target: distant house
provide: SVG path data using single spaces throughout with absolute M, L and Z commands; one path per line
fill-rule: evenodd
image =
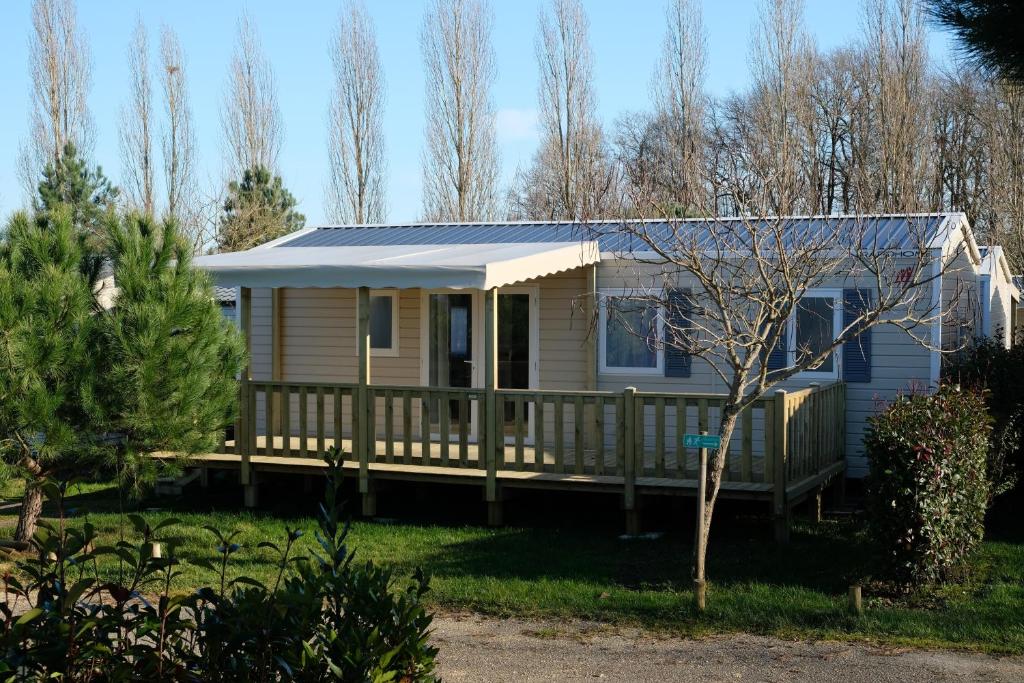
M 1021 291 L 1012 274 L 1002 246 L 982 246 L 979 250 L 983 258 L 978 274 L 979 294 L 981 302 L 982 319 L 979 331 L 981 335 L 994 339 L 1007 348 L 1013 346 L 1017 321 L 1017 312 L 1021 304 Z
M 488 374 L 493 357 L 499 485 L 503 466 L 509 470 L 504 485 L 539 485 L 551 478 L 590 476 L 594 485 L 631 474 L 622 457 L 637 454 L 637 481 L 651 487 L 692 480 L 693 453 L 681 448 L 682 432 L 715 427 L 715 400 L 726 388 L 700 357 L 684 363 L 623 330 L 619 317 L 606 315 L 645 267 L 634 256 L 644 246 L 609 222 L 596 226 L 555 222 L 328 226 L 305 229 L 249 251 L 198 257 L 195 264 L 211 272 L 227 310 L 229 288 L 240 287 L 240 324 L 250 334 L 252 404 L 246 406 L 250 441 L 236 450 L 290 454 L 293 442 L 305 455 L 309 438 L 319 446 L 335 437 L 351 440 L 370 462 L 432 465 L 459 461 L 472 467 L 477 440 L 486 431 Z M 813 440 L 797 429 L 788 440 L 778 433 L 783 417 L 765 401 L 757 406 L 732 445 L 729 493 L 759 492 L 776 478 L 835 471 L 834 457 L 850 478 L 867 472 L 861 438 L 866 420 L 882 402 L 912 388 L 934 386 L 939 381 L 943 348 L 952 348 L 972 335 L 1001 335 L 1007 344 L 1019 298 L 1000 247 L 979 248 L 962 213 L 867 217 L 895 249 L 908 248 L 911 225 L 923 226 L 935 261 L 951 268 L 929 293 L 946 313 L 929 333 L 932 348 L 921 346 L 890 324 L 875 328 L 852 349 L 839 348 L 825 366 L 790 379 L 784 387 L 798 397 L 808 387 L 841 385 L 842 399 L 823 398 L 815 420 L 838 413 L 821 424 Z M 847 288 L 855 286 L 841 274 L 805 296 L 822 299 L 834 311 L 833 334 L 840 327 Z M 782 466 L 778 450 L 804 448 L 808 463 Z M 359 447 L 357 409 L 369 411 L 369 445 Z M 370 354 L 361 358 L 358 342 L 364 305 Z M 620 400 L 628 386 L 638 390 L 636 409 Z M 790 487 L 792 495 L 805 495 L 818 484 Z M 357 406 L 361 386 L 370 388 L 365 409 Z M 528 481 L 511 470 L 541 473 Z M 794 225 L 822 219 L 790 218 Z M 788 354 L 801 342 L 790 337 Z M 597 310 L 587 310 L 586 301 L 597 301 Z
M 238 323 L 237 308 L 237 289 L 233 287 L 214 286 L 214 298 L 220 308 L 221 312 L 225 319 L 229 320 L 236 324 Z

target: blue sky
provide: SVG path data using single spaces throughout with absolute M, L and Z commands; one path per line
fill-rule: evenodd
M 148 28 L 154 52 L 162 23 L 177 30 L 185 54 L 200 156 L 201 182 L 215 182 L 221 175 L 220 105 L 238 17 L 247 11 L 259 31 L 275 71 L 285 134 L 279 165 L 286 184 L 297 197 L 310 225 L 324 222 L 323 187 L 326 176 L 326 116 L 331 78 L 327 46 L 339 12 L 340 2 L 237 0 L 176 0 L 167 3 L 138 0 L 78 0 L 79 19 L 92 52 L 94 78 L 89 102 L 96 125 L 95 160 L 116 183 L 120 175 L 117 135 L 120 108 L 127 96 L 126 46 L 138 16 Z M 376 27 L 387 84 L 386 128 L 389 220 L 413 220 L 420 214 L 420 156 L 423 139 L 423 76 L 418 38 L 424 6 L 423 0 L 365 0 Z M 664 28 L 664 0 L 583 0 L 591 23 L 595 83 L 600 117 L 609 126 L 621 112 L 649 108 L 651 75 L 659 54 Z M 493 0 L 495 15 L 494 39 L 498 73 L 494 93 L 503 179 L 508 180 L 518 165 L 528 164 L 537 143 L 535 37 L 541 0 Z M 28 128 L 28 43 L 31 26 L 29 0 L 4 0 L 0 10 L 0 217 L 26 202 L 14 170 L 19 144 Z M 748 46 L 757 15 L 758 0 L 703 0 L 708 40 L 708 88 L 716 96 L 743 89 L 748 83 Z M 858 32 L 860 13 L 858 1 L 806 0 L 806 24 L 820 47 L 826 49 L 851 41 Z M 947 36 L 932 32 L 929 39 L 932 55 L 944 61 L 950 48 Z

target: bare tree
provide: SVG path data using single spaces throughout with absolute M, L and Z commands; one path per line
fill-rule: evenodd
M 431 220 L 476 220 L 492 218 L 496 211 L 498 168 L 493 105 L 491 90 L 495 77 L 494 54 L 491 38 L 493 19 L 492 12 L 486 0 L 435 0 L 427 10 L 421 35 L 421 41 L 426 72 L 426 147 L 423 157 L 423 204 L 425 216 Z
M 986 82 L 980 114 L 988 160 L 985 176 L 984 193 L 979 212 L 979 221 L 984 227 L 983 232 L 991 244 L 1000 244 L 1006 247 L 1016 273 L 1024 268 L 1024 86 L 1009 81 Z
M 668 134 L 668 156 L 665 161 L 669 192 L 664 199 L 688 209 L 705 204 L 701 199 L 701 168 L 703 148 L 703 129 L 707 98 L 704 88 L 706 73 L 706 38 L 701 11 L 696 0 L 670 0 L 666 13 L 667 27 L 661 58 L 654 82 L 654 92 L 658 111 Z
M 636 267 L 623 267 L 616 276 L 628 289 L 608 310 L 630 333 L 642 337 L 650 346 L 683 351 L 725 385 L 725 394 L 711 428 L 722 440 L 710 464 L 704 508 L 704 526 L 694 553 L 694 575 L 698 592 L 704 584 L 708 533 L 735 427 L 742 412 L 797 373 L 835 363 L 835 351 L 876 327 L 902 330 L 919 344 L 931 347 L 933 324 L 954 306 L 958 295 L 935 297 L 935 279 L 960 267 L 964 244 L 934 256 L 934 225 L 926 218 L 908 220 L 900 249 L 880 236 L 874 219 L 851 216 L 805 222 L 757 214 L 743 218 L 693 221 L 626 222 L 614 228 L 634 238 Z M 852 300 L 810 300 L 810 290 L 823 286 L 858 292 Z M 802 332 L 800 319 L 822 320 L 824 332 Z M 630 316 L 630 308 L 659 311 L 657 316 Z M 842 324 L 833 326 L 835 305 L 843 306 Z
M 204 202 L 200 195 L 196 175 L 196 147 L 191 108 L 189 104 L 185 60 L 178 38 L 172 29 L 164 27 L 161 34 L 160 52 L 161 82 L 165 117 L 162 136 L 163 174 L 166 197 L 166 214 L 177 223 L 183 234 L 187 236 L 195 252 L 199 253 L 209 238 L 209 227 L 215 225 L 215 221 L 204 218 Z
M 133 208 L 150 216 L 154 215 L 154 166 L 152 136 L 152 92 L 150 76 L 147 32 L 140 16 L 127 51 L 130 85 L 130 98 L 128 103 L 122 107 L 119 136 L 124 189 Z
M 542 140 L 531 170 L 521 175 L 516 184 L 520 190 L 511 209 L 512 214 L 533 218 L 566 219 L 594 218 L 618 210 L 620 206 L 614 170 L 609 162 L 603 131 L 597 119 L 592 79 L 592 53 L 588 36 L 588 20 L 579 0 L 552 0 L 550 17 L 542 10 L 539 20 L 539 35 L 536 48 L 540 72 L 539 98 L 541 114 Z
M 858 193 L 858 211 L 913 211 L 921 206 L 926 180 L 927 147 L 925 133 L 927 123 L 926 70 L 927 58 L 921 10 L 916 0 L 865 0 L 862 66 L 858 71 L 858 86 L 864 99 L 864 106 L 853 130 L 855 165 L 854 184 Z
M 275 174 L 283 133 L 272 66 L 264 54 L 258 34 L 247 16 L 243 15 L 239 21 L 236 48 L 231 62 L 222 116 L 227 171 L 230 178 L 239 179 L 247 169 L 264 168 Z
M 376 223 L 385 221 L 385 184 L 386 166 L 383 124 L 385 85 L 372 22 L 359 0 L 352 0 L 343 8 L 331 48 L 331 55 L 335 82 L 329 112 L 328 152 L 330 161 L 330 183 L 328 189 L 329 216 L 332 220 L 345 223 Z
M 806 200 L 816 182 L 807 176 L 815 170 L 807 151 L 813 146 L 813 115 L 809 88 L 813 75 L 814 51 L 804 28 L 802 0 L 764 0 L 751 57 L 754 105 L 750 111 L 755 134 L 750 152 L 750 170 L 757 176 L 759 188 L 753 198 L 756 203 L 746 209 L 755 213 L 784 214 L 808 211 Z
M 93 126 L 87 103 L 91 77 L 91 65 L 88 47 L 78 25 L 74 0 L 35 0 L 32 7 L 33 34 L 30 43 L 31 115 L 29 139 L 22 144 L 19 154 L 19 174 L 28 195 L 34 194 L 42 171 L 47 165 L 57 165 L 66 145 L 73 144 L 83 156 L 91 153 Z

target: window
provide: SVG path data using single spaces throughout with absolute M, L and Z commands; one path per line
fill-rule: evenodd
M 796 363 L 809 356 L 817 355 L 831 345 L 842 325 L 841 291 L 825 290 L 810 290 L 798 303 L 790 324 L 790 335 L 794 341 L 790 345 L 790 363 Z M 836 349 L 822 361 L 818 367 L 805 371 L 800 375 L 811 378 L 838 378 L 838 355 L 840 349 Z
M 397 290 L 370 291 L 370 338 L 371 356 L 398 357 L 398 304 L 399 298 Z
M 600 309 L 599 325 L 600 329 L 600 371 L 608 373 L 661 374 L 663 366 L 663 353 L 657 342 L 661 334 L 664 319 L 659 309 L 645 302 L 633 300 L 621 295 L 626 292 L 603 292 Z

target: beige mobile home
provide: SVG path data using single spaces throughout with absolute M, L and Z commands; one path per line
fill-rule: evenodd
M 254 502 L 258 483 L 279 471 L 310 471 L 319 467 L 318 453 L 336 442 L 350 453 L 348 466 L 358 473 L 366 513 L 373 514 L 378 483 L 390 479 L 415 479 L 482 486 L 492 522 L 500 521 L 502 490 L 517 487 L 574 488 L 621 493 L 629 524 L 636 526 L 637 501 L 653 493 L 694 494 L 697 452 L 682 447 L 682 434 L 714 429 L 724 387 L 700 358 L 691 359 L 623 331 L 621 318 L 607 313 L 644 272 L 635 257 L 638 246 L 616 222 L 581 224 L 538 223 L 329 226 L 307 229 L 251 250 L 198 258 L 220 287 L 238 288 L 238 319 L 249 340 L 252 361 L 241 381 L 240 422 L 220 453 L 206 456 L 206 466 L 240 467 L 249 502 Z M 730 450 L 722 497 L 765 499 L 779 514 L 843 476 L 860 477 L 867 471 L 860 441 L 866 418 L 899 392 L 936 386 L 945 349 L 985 330 L 1000 330 L 1008 298 L 1018 297 L 994 247 L 980 251 L 963 214 L 866 217 L 894 249 L 904 248 L 909 225 L 924 226 L 935 262 L 951 267 L 927 294 L 945 313 L 917 342 L 902 330 L 884 324 L 833 354 L 821 367 L 788 380 L 782 391 L 762 399 L 744 413 Z M 837 272 L 835 281 L 805 293 L 806 304 L 829 309 L 825 333 L 839 329 L 856 287 Z M 793 225 L 827 219 L 791 218 Z M 790 334 L 788 353 L 800 342 Z

